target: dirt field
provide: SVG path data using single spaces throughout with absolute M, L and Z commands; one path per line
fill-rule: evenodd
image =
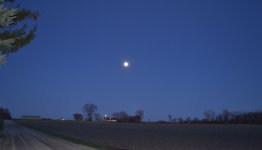
M 121 149 L 136 150 L 208 150 L 262 150 L 262 126 L 256 125 L 192 125 L 170 124 L 138 124 L 116 123 L 88 123 L 68 121 L 24 121 L 22 122 L 35 127 L 40 127 L 52 132 L 68 136 L 99 145 L 107 145 Z

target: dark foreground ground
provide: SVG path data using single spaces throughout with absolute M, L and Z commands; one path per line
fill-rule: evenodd
M 42 128 L 51 132 L 68 136 L 79 139 L 79 140 L 100 145 L 106 145 L 122 149 L 135 150 L 262 150 L 262 125 L 192 125 L 170 124 L 141 124 L 113 123 L 95 122 L 97 123 L 88 123 L 68 121 L 19 121 L 28 125 Z

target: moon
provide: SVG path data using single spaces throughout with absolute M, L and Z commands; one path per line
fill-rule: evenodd
M 129 62 L 128 61 L 124 61 L 123 63 L 123 67 L 126 68 L 130 67 L 129 66 Z

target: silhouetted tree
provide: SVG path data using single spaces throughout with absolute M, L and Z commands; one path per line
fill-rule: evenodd
M 172 118 L 172 122 L 177 123 L 178 123 L 178 119 L 176 118 Z
M 83 120 L 83 118 L 82 114 L 78 113 L 74 113 L 76 114 L 73 114 L 74 120 L 81 121 L 79 120 Z
M 93 116 L 94 114 L 97 110 L 97 106 L 94 104 L 85 104 L 83 107 L 83 112 L 87 114 L 87 119 L 88 121 L 92 121 L 93 120 Z
M 183 123 L 183 118 L 178 118 L 178 122 L 181 123 Z
M 191 123 L 192 120 L 191 117 L 187 117 L 185 121 L 187 123 Z
M 220 115 L 217 115 L 215 121 L 216 119 L 216 123 L 225 123 L 223 119 L 223 115 L 222 114 L 218 114 Z
M 214 111 L 211 110 L 203 112 L 204 118 L 201 120 L 195 117 L 192 121 L 190 117 L 188 117 L 184 120 L 181 118 L 177 119 L 173 119 L 174 121 L 172 122 L 183 123 L 213 123 L 220 124 L 224 123 L 233 124 L 262 124 L 262 111 L 258 110 L 254 112 L 231 112 L 227 110 L 223 110 L 221 114 L 219 114 L 216 116 Z M 171 118 L 171 115 L 169 115 L 169 118 Z
M 16 0 L 0 0 L 0 64 L 3 64 L 4 62 L 5 57 L 10 53 L 18 51 L 21 48 L 28 44 L 34 39 L 36 30 L 36 21 L 38 17 L 39 16 L 37 12 L 34 12 L 28 9 L 22 8 L 21 7 Z
M 222 118 L 224 122 L 224 123 L 228 123 L 229 119 L 230 113 L 229 111 L 225 109 L 226 110 L 223 110 L 222 114 Z
M 192 123 L 199 123 L 200 121 L 200 119 L 196 117 L 194 117 Z
M 204 117 L 205 117 L 207 121 L 214 121 L 215 119 L 215 112 L 211 110 L 207 111 L 204 112 Z
M 135 113 L 136 122 L 140 122 L 143 121 L 144 115 L 144 111 L 142 110 L 137 110 Z
M 94 114 L 95 118 L 96 121 L 101 121 L 102 119 L 101 115 L 97 113 Z
M 127 122 L 128 120 L 128 116 L 127 112 L 123 111 L 119 111 L 121 112 L 116 112 L 112 113 L 112 117 L 117 119 L 118 121 L 123 122 Z
M 113 117 L 111 118 L 117 118 L 115 119 L 121 118 L 119 116 L 119 112 L 113 112 L 111 116 Z
M 169 121 L 170 122 L 174 121 L 173 120 L 171 114 L 168 115 Z
M 130 116 L 126 113 L 128 112 L 123 111 L 117 112 L 112 113 L 112 118 L 114 118 L 119 122 L 140 122 L 143 120 L 144 112 L 142 110 L 138 110 L 136 111 L 134 116 Z
M 230 112 L 230 118 L 228 122 L 230 123 L 239 124 L 247 123 L 250 124 L 262 124 L 262 112 L 249 112 L 245 113 L 237 112 Z
M 0 120 L 11 120 L 12 119 L 11 114 L 9 110 L 4 108 L 0 108 Z

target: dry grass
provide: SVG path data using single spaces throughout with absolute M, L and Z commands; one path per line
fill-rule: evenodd
M 258 150 L 262 150 L 262 126 L 254 125 L 192 125 L 170 124 L 139 124 L 117 123 L 107 123 L 99 122 L 89 123 L 69 121 L 21 121 L 25 124 L 44 129 L 50 132 L 62 135 L 97 145 L 106 145 L 110 147 L 115 147 L 119 149 L 140 150 L 160 150 L 158 149 L 167 150 L 171 150 L 175 149 L 184 150 L 193 150 L 197 149 L 206 150 Z

